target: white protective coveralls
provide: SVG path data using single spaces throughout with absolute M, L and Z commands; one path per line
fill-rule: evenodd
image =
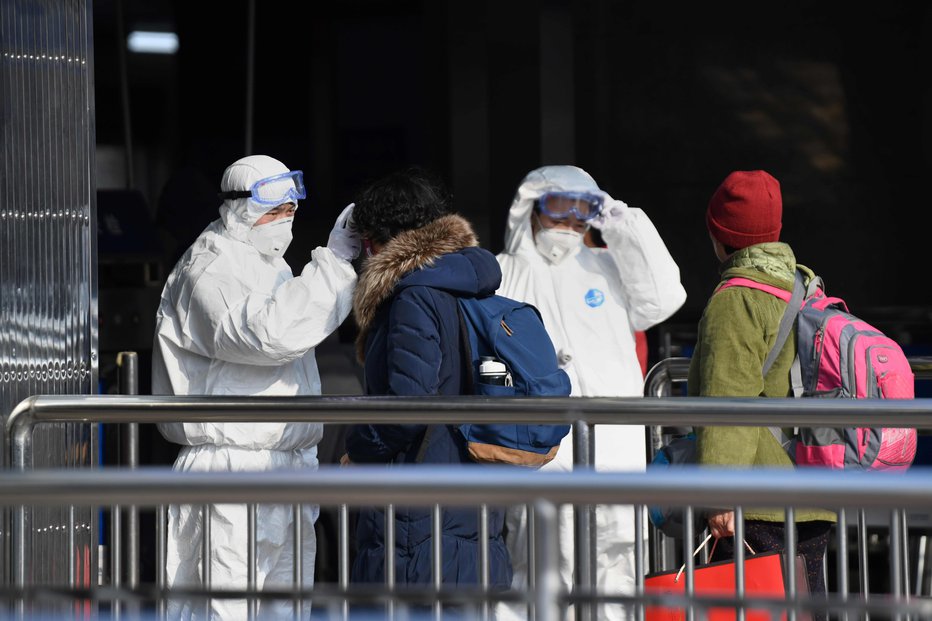
M 504 276 L 498 294 L 535 304 L 553 341 L 561 365 L 572 381 L 572 396 L 642 396 L 643 378 L 636 352 L 635 334 L 669 318 L 686 301 L 677 266 L 645 212 L 611 199 L 584 170 L 571 166 L 548 166 L 529 172 L 517 190 L 507 221 L 505 251 L 497 256 Z M 531 221 L 535 201 L 548 191 L 586 192 L 604 195 L 603 216 L 593 223 L 600 228 L 607 248 L 589 248 L 582 244 L 555 265 L 536 249 Z M 632 594 L 634 586 L 634 512 L 631 506 L 599 506 L 597 513 L 597 585 L 600 592 Z M 643 426 L 599 425 L 595 427 L 596 470 L 644 470 L 646 466 L 645 430 Z M 514 507 L 507 513 L 507 542 L 514 570 L 513 588 L 522 589 L 528 583 L 526 515 L 522 507 Z M 568 589 L 573 582 L 573 533 L 571 509 L 567 506 L 561 515 L 561 576 Z M 563 439 L 557 457 L 541 470 L 566 471 L 573 469 L 572 433 Z M 524 607 L 498 606 L 498 619 L 525 618 Z M 625 608 L 615 605 L 600 609 L 599 618 L 618 619 L 626 617 Z
M 209 225 L 178 262 L 168 278 L 161 297 L 154 341 L 152 381 L 153 395 L 317 395 L 322 391 L 313 348 L 339 327 L 351 308 L 356 275 L 351 263 L 324 246 L 316 249 L 298 277 L 282 258 L 260 254 L 247 238 L 258 215 L 250 214 L 247 198 L 224 200 L 219 219 Z M 322 424 L 247 423 L 175 423 L 158 425 L 166 439 L 184 445 L 173 467 L 178 471 L 262 471 L 286 468 L 317 469 L 317 446 L 322 436 Z M 211 583 L 214 588 L 247 588 L 247 513 L 245 505 L 212 505 L 211 510 Z M 293 583 L 293 507 L 259 505 L 257 519 L 257 587 L 291 587 Z M 169 506 L 167 572 L 169 586 L 199 586 L 201 582 L 201 549 L 202 511 L 200 506 Z M 222 179 L 222 191 L 247 190 L 255 181 L 289 171 L 283 164 L 267 156 L 249 156 L 228 167 Z M 213 599 L 208 617 L 204 602 L 175 600 L 170 603 L 168 619 L 246 619 L 247 612 L 244 600 Z M 313 585 L 316 542 L 314 527 L 319 508 L 305 505 L 302 512 L 303 585 Z M 270 601 L 259 604 L 261 618 L 291 618 L 291 603 Z

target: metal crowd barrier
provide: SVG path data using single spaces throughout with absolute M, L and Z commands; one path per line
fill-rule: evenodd
M 678 393 L 683 397 L 691 359 L 687 357 L 671 357 L 658 362 L 645 374 L 644 397 L 668 397 L 677 393 L 673 388 L 678 387 Z M 932 536 L 925 534 L 918 537 L 915 594 L 932 591 Z M 652 527 L 649 534 L 649 546 L 652 569 L 669 566 L 681 557 L 675 543 Z M 871 524 L 865 511 L 861 509 L 857 513 L 856 531 L 858 554 L 859 586 L 862 593 L 869 592 L 867 548 L 868 529 Z M 648 429 L 648 460 L 653 458 L 666 442 L 692 429 L 681 426 L 674 427 L 654 425 Z M 896 531 L 891 527 L 891 540 L 901 531 L 904 535 L 899 541 L 904 562 L 902 573 L 905 592 L 909 590 L 909 567 L 906 563 L 909 550 L 908 531 L 905 512 Z M 932 356 L 913 356 L 908 359 L 916 381 L 932 380 Z M 925 509 L 920 515 L 928 520 L 932 516 Z M 843 544 L 839 533 L 839 547 Z
M 304 397 L 294 398 L 252 397 L 247 398 L 106 396 L 100 397 L 43 396 L 30 398 L 20 404 L 6 422 L 13 469 L 24 470 L 30 467 L 32 429 L 37 424 L 58 422 L 147 423 L 188 421 L 245 422 L 403 423 L 486 423 L 503 421 L 537 423 L 575 423 L 577 432 L 584 435 L 592 424 L 639 424 L 791 426 L 862 426 L 876 423 L 877 416 L 884 416 L 885 425 L 932 428 L 932 402 L 925 400 L 906 401 L 676 398 L 670 399 L 612 398 L 511 399 L 470 397 L 448 398 Z M 26 570 L 29 496 L 20 499 L 14 509 L 12 544 L 9 556 L 13 566 L 13 589 L 20 591 L 28 588 Z M 664 500 L 669 504 L 674 497 L 678 504 L 709 504 L 712 499 L 690 500 L 691 496 L 670 496 Z M 637 574 L 642 577 L 645 569 L 643 545 L 637 545 Z M 145 481 L 143 473 L 107 473 L 100 473 L 102 477 L 116 476 Z M 587 580 L 577 579 L 577 594 L 592 591 L 591 573 Z M 348 575 L 342 556 L 339 589 L 346 591 Z M 416 502 L 403 494 L 383 503 L 391 507 L 398 502 Z M 195 505 L 213 501 L 211 495 L 196 497 Z M 346 550 L 345 523 L 341 525 L 341 549 Z M 381 495 L 367 498 L 363 504 L 380 504 Z M 642 502 L 634 497 L 621 499 L 621 505 Z M 345 471 L 333 474 L 341 481 L 352 473 Z M 266 501 L 260 492 L 249 504 Z M 592 550 L 581 538 L 577 549 Z M 847 597 L 847 579 L 840 590 L 840 595 Z M 865 505 L 860 496 L 848 506 Z M 327 504 L 326 499 L 314 498 L 312 504 Z M 486 498 L 475 505 L 491 504 L 495 500 Z M 903 558 L 896 558 L 893 565 L 901 569 Z M 506 496 L 513 505 L 522 497 Z M 119 503 L 139 504 L 130 497 Z M 162 503 L 175 502 L 170 495 L 162 499 Z M 432 505 L 447 497 L 439 493 Z M 165 589 L 160 576 L 156 589 Z M 58 472 L 57 480 L 71 480 Z M 264 484 L 257 483 L 256 492 L 265 489 Z M 180 483 L 188 474 L 171 480 Z M 394 469 L 390 476 L 393 480 L 400 470 Z M 581 606 L 576 616 L 586 616 Z M 730 503 L 743 504 L 737 496 Z M 589 450 L 587 464 L 595 456 Z M 539 481 L 554 481 L 549 475 Z M 589 473 L 577 472 L 572 476 L 583 476 Z M 848 570 L 839 563 L 839 572 Z M 718 490 L 727 495 L 732 489 Z M 582 509 L 592 503 L 579 503 Z M 642 523 L 635 527 L 640 534 Z
M 928 618 L 932 615 L 932 599 L 913 598 L 897 593 L 856 599 L 833 593 L 823 600 L 810 599 L 789 589 L 785 598 L 742 597 L 743 565 L 736 562 L 736 597 L 696 595 L 692 562 L 687 561 L 684 595 L 645 592 L 643 573 L 639 573 L 634 595 L 606 595 L 589 588 L 564 593 L 557 575 L 556 505 L 563 504 L 665 504 L 761 506 L 859 506 L 897 511 L 901 508 L 930 506 L 932 498 L 928 472 L 913 472 L 894 477 L 832 472 L 803 473 L 783 470 L 728 471 L 687 468 L 681 472 L 615 473 L 585 472 L 542 474 L 511 468 L 399 468 L 359 467 L 342 471 L 332 468 L 300 473 L 174 473 L 159 471 L 42 471 L 15 473 L 0 479 L 0 505 L 124 505 L 151 506 L 162 503 L 298 503 L 353 506 L 403 504 L 418 506 L 461 506 L 529 504 L 535 506 L 535 580 L 526 593 L 493 593 L 476 589 L 458 592 L 427 587 L 394 592 L 376 588 L 329 589 L 325 586 L 259 591 L 253 586 L 240 591 L 190 590 L 120 586 L 111 588 L 70 589 L 24 585 L 4 589 L 4 595 L 29 603 L 37 598 L 59 597 L 100 601 L 154 599 L 187 596 L 307 600 L 339 617 L 340 606 L 349 600 L 381 605 L 390 599 L 400 607 L 435 604 L 474 607 L 499 600 L 528 602 L 538 621 L 556 621 L 571 603 L 580 608 L 592 603 L 622 603 L 633 607 L 640 618 L 651 606 L 681 606 L 698 615 L 709 608 L 727 606 L 799 613 L 826 609 L 843 614 L 857 615 L 870 613 Z M 688 553 L 693 544 L 686 542 L 683 551 Z

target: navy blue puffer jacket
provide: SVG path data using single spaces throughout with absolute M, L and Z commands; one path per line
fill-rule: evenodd
M 457 216 L 445 216 L 422 228 L 399 234 L 366 264 L 355 295 L 354 308 L 361 332 L 356 345 L 364 362 L 367 395 L 462 395 L 463 362 L 455 297 L 482 297 L 495 293 L 502 275 L 494 255 L 479 248 L 468 222 Z M 345 442 L 348 455 L 353 463 L 434 464 L 461 464 L 480 468 L 469 458 L 464 439 L 453 426 L 432 426 L 428 434 L 426 425 L 356 425 Z M 474 509 L 444 509 L 442 516 L 443 583 L 451 585 L 478 584 L 478 512 Z M 396 507 L 396 583 L 431 583 L 431 512 L 425 508 Z M 350 576 L 354 582 L 384 582 L 384 510 L 373 508 L 361 510 L 356 534 L 357 554 Z M 490 585 L 494 588 L 509 588 L 511 581 L 511 566 L 502 537 L 503 511 L 491 508 L 489 518 Z

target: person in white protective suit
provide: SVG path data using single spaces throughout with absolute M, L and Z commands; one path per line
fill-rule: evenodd
M 166 281 L 157 315 L 152 374 L 153 395 L 317 395 L 322 391 L 313 348 L 339 327 L 351 309 L 356 273 L 351 263 L 362 246 L 351 225 L 352 204 L 342 211 L 325 247 L 317 248 L 297 277 L 282 257 L 292 238 L 291 229 L 298 200 L 306 196 L 302 174 L 267 156 L 255 155 L 237 160 L 224 171 L 221 184 L 220 218 L 209 225 L 178 262 Z M 322 424 L 262 423 L 160 423 L 159 430 L 168 440 L 184 445 L 173 467 L 178 471 L 263 471 L 286 468 L 315 469 Z M 247 506 L 223 504 L 210 506 L 210 571 L 212 588 L 247 588 Z M 259 505 L 256 523 L 258 588 L 293 587 L 293 507 Z M 202 586 L 202 507 L 184 505 L 169 507 L 167 563 L 168 584 L 173 587 Z M 208 604 L 202 601 L 172 600 L 168 610 L 170 619 L 244 619 L 248 616 L 245 600 L 214 599 Z M 304 506 L 302 512 L 302 573 L 304 587 L 313 583 L 316 542 L 314 527 L 319 508 Z M 259 605 L 260 618 L 291 618 L 291 603 L 267 601 Z
M 504 274 L 499 294 L 536 305 L 557 351 L 559 363 L 572 379 L 572 396 L 642 396 L 643 378 L 636 351 L 635 331 L 645 330 L 671 316 L 686 301 L 677 266 L 647 215 L 600 190 L 593 178 L 582 169 L 571 166 L 546 166 L 530 172 L 520 184 L 508 215 L 505 251 L 497 256 Z M 597 511 L 597 587 L 605 594 L 632 594 L 634 584 L 634 512 L 631 506 L 600 506 Z M 646 466 L 645 427 L 601 425 L 595 427 L 595 463 L 597 470 L 644 470 Z M 507 542 L 514 569 L 513 588 L 524 588 L 528 578 L 527 523 L 524 507 L 513 507 L 507 515 Z M 571 507 L 563 508 L 560 530 L 561 576 L 568 589 L 573 584 L 573 532 Z M 541 470 L 571 470 L 573 462 L 572 433 L 563 440 L 556 458 Z M 599 228 L 607 248 L 586 247 L 582 237 L 589 226 Z M 600 606 L 599 619 L 619 619 L 629 616 L 621 605 Z M 497 612 L 499 619 L 525 618 L 525 607 L 502 605 Z

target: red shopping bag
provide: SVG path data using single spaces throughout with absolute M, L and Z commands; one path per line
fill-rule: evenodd
M 745 596 L 750 597 L 783 598 L 786 594 L 786 579 L 785 558 L 782 553 L 773 552 L 746 556 L 745 561 Z M 728 560 L 695 567 L 694 578 L 694 592 L 699 596 L 735 597 L 735 561 Z M 670 594 L 683 595 L 685 591 L 685 573 L 670 571 L 655 574 L 645 577 L 645 594 Z M 645 609 L 645 621 L 685 621 L 686 609 L 657 606 L 650 606 Z M 796 561 L 797 594 L 805 595 L 809 593 L 805 562 L 802 556 L 797 556 Z M 733 621 L 736 617 L 736 610 L 732 608 L 708 608 L 708 621 Z M 746 621 L 770 621 L 774 618 L 769 610 L 747 608 Z M 797 618 L 801 620 L 809 619 L 808 613 L 798 613 Z M 784 612 L 781 619 L 787 618 Z

